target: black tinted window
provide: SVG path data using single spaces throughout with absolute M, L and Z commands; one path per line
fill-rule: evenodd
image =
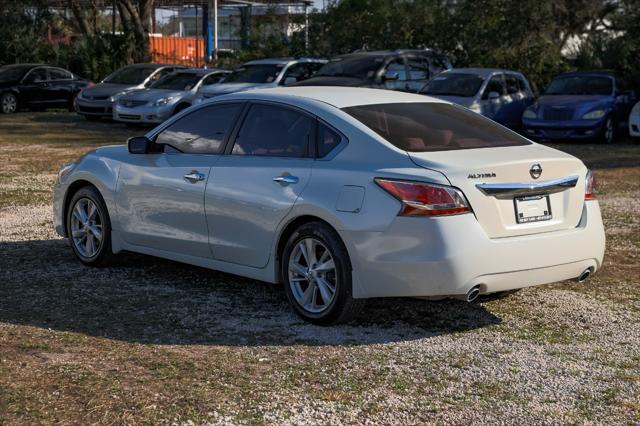
M 505 79 L 507 91 L 508 94 L 514 94 L 519 92 L 520 90 L 519 83 L 518 85 L 518 80 L 515 75 L 507 74 L 506 73 L 505 78 Z
M 225 104 L 205 107 L 190 113 L 171 125 L 157 136 L 156 143 L 161 144 L 166 144 L 184 153 L 209 154 L 216 154 L 221 152 L 223 142 L 227 133 L 231 131 L 231 127 L 236 116 L 241 108 L 241 104 Z
M 506 90 L 503 77 L 502 75 L 495 75 L 489 81 L 485 90 L 483 94 L 483 99 L 488 99 L 489 93 L 494 92 L 498 93 L 501 96 L 506 94 Z
M 365 105 L 345 108 L 344 111 L 363 123 L 395 146 L 406 151 L 419 152 L 451 150 L 526 145 L 531 144 L 526 139 L 515 133 L 478 114 L 457 106 L 440 103 L 400 103 L 394 104 Z
M 46 69 L 42 68 L 38 68 L 31 71 L 26 79 L 27 82 L 31 83 L 35 83 L 47 81 L 47 73 Z
M 49 76 L 51 80 L 68 80 L 73 78 L 70 72 L 69 72 L 65 70 L 53 68 L 49 68 Z
M 267 105 L 253 105 L 247 115 L 237 136 L 232 153 L 239 155 L 273 156 L 282 157 L 307 157 L 310 136 L 313 126 L 313 120 L 306 116 L 293 110 Z
M 328 154 L 332 150 L 341 142 L 341 136 L 327 126 L 319 122 L 318 127 L 318 135 L 317 139 L 318 153 L 318 157 L 322 158 Z

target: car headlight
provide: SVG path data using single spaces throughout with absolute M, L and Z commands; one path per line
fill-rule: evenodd
M 532 108 L 527 108 L 524 112 L 523 114 L 523 118 L 529 119 L 533 119 L 537 118 L 537 112 Z
M 165 105 L 172 101 L 175 98 L 171 97 L 167 97 L 156 100 L 153 104 L 153 106 L 157 107 Z
M 605 110 L 600 109 L 598 110 L 594 110 L 590 112 L 583 115 L 581 119 L 590 120 L 602 118 L 605 114 Z
M 122 91 L 115 94 L 110 97 L 109 100 L 111 103 L 115 103 L 118 98 L 126 93 L 126 91 Z
M 75 166 L 75 162 L 71 162 L 64 165 L 59 169 L 58 174 L 58 182 L 60 182 L 65 175 L 72 171 Z
M 632 110 L 631 114 L 636 115 L 640 115 L 640 102 L 639 102 L 635 104 L 635 105 L 632 109 Z

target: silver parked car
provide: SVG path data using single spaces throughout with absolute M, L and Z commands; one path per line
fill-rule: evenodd
M 143 63 L 141 64 L 128 65 L 117 70 L 93 87 L 82 90 L 76 98 L 74 103 L 76 112 L 89 120 L 98 120 L 102 118 L 111 118 L 112 114 L 113 102 L 115 97 L 128 91 L 149 86 L 156 81 L 173 72 L 177 69 L 184 68 L 185 66 Z
M 420 90 L 420 93 L 464 106 L 512 129 L 519 129 L 522 125 L 521 120 L 523 112 L 534 102 L 534 95 L 527 79 L 523 74 L 513 71 L 498 69 L 476 68 L 460 68 L 446 71 L 436 76 Z
M 67 236 L 74 254 L 84 265 L 106 265 L 116 252 L 131 251 L 175 260 L 282 285 L 295 311 L 307 321 L 325 324 L 348 320 L 368 297 L 458 297 L 471 302 L 480 295 L 580 277 L 581 282 L 602 266 L 605 237 L 592 174 L 580 160 L 568 154 L 535 143 L 465 108 L 429 97 L 386 90 L 337 87 L 298 87 L 243 91 L 189 108 L 143 136 L 129 139 L 128 146 L 101 147 L 61 169 L 54 191 L 54 225 L 59 235 Z
M 287 86 L 311 78 L 327 61 L 323 59 L 303 58 L 273 58 L 250 61 L 237 68 L 218 86 L 204 87 L 199 91 L 199 99 L 202 100 L 225 94 L 251 89 Z
M 166 76 L 160 80 L 152 84 L 148 88 L 133 90 L 115 98 L 113 110 L 113 120 L 131 123 L 161 123 L 171 116 L 191 106 L 195 101 L 197 91 L 202 88 L 218 84 L 230 71 L 218 69 L 202 69 L 198 68 L 180 70 Z

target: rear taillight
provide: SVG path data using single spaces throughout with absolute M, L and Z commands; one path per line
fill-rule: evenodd
M 595 195 L 595 189 L 596 185 L 595 178 L 591 170 L 588 170 L 585 179 L 585 200 L 591 200 L 596 198 Z
M 468 203 L 462 192 L 455 188 L 448 186 L 418 182 L 394 180 L 380 178 L 376 178 L 375 181 L 379 186 L 397 199 L 402 203 L 402 207 L 399 213 L 400 216 L 431 216 L 452 215 L 466 213 L 471 211 Z

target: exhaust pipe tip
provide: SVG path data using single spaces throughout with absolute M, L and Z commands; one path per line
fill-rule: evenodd
M 468 303 L 472 303 L 473 302 L 477 299 L 480 294 L 480 289 L 479 285 L 474 287 L 469 290 L 465 297 L 465 299 Z
M 586 282 L 588 278 L 589 278 L 591 273 L 591 269 L 589 268 L 586 269 L 586 270 L 582 272 L 578 278 L 578 282 L 581 283 L 582 283 Z

